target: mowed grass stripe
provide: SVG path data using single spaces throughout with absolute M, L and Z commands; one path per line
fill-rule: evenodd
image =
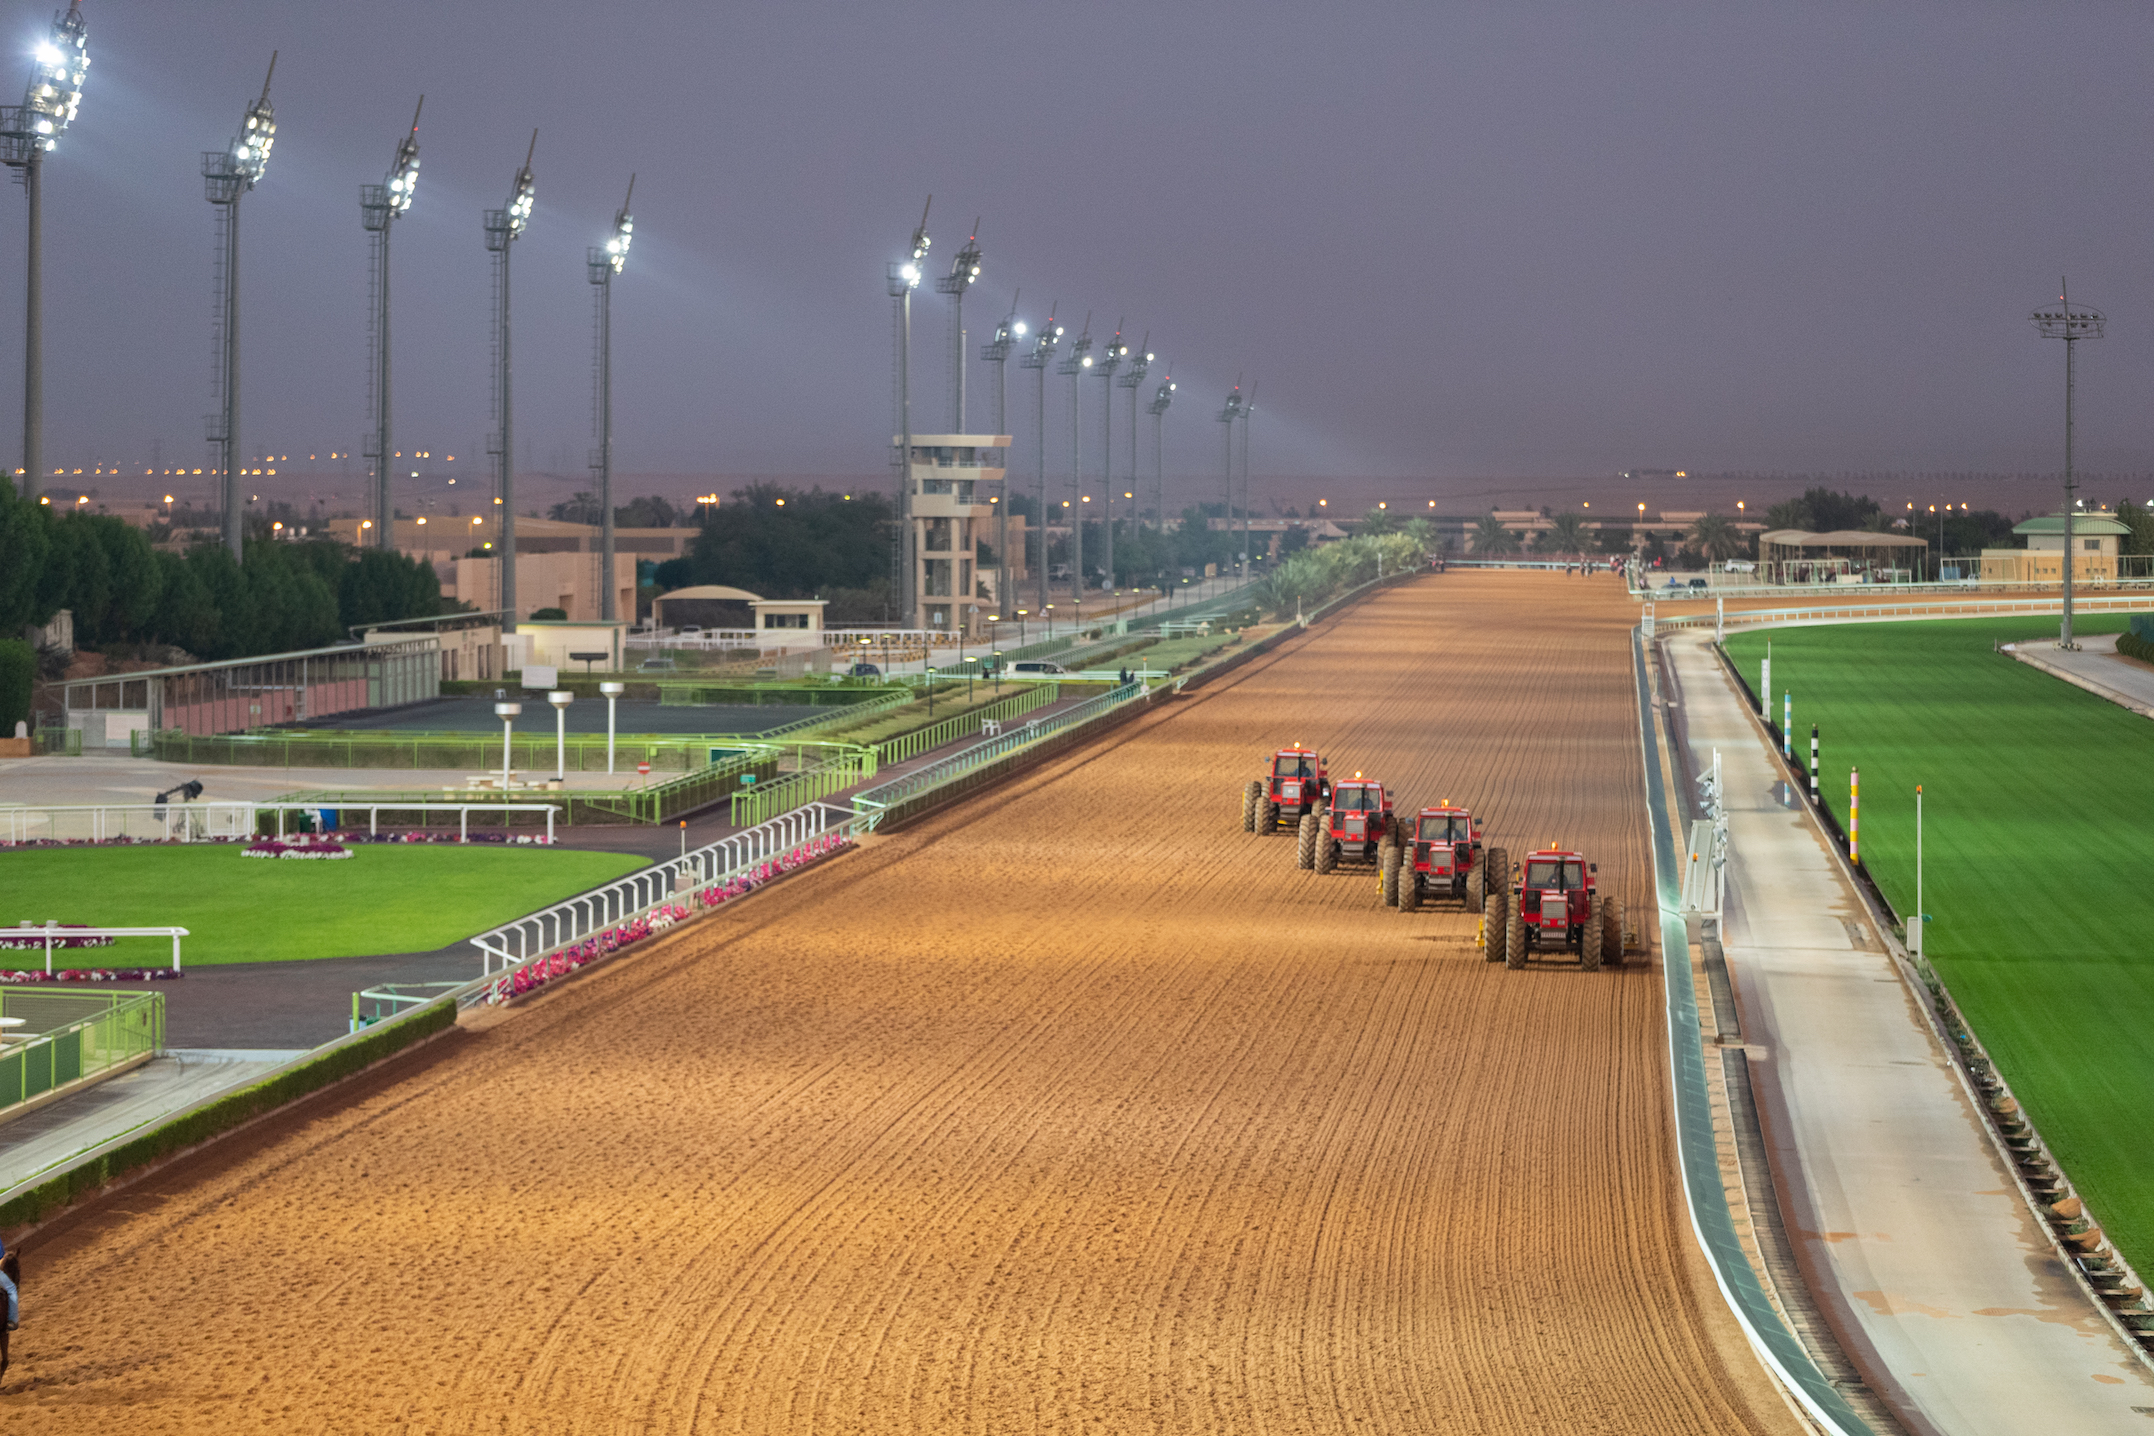
M 177 926 L 189 929 L 182 956 L 188 966 L 424 952 L 443 947 L 645 866 L 641 857 L 553 848 L 383 844 L 358 846 L 349 861 L 249 859 L 235 843 L 213 845 L 38 849 L 0 855 L 0 928 L 49 921 L 97 926 Z M 114 946 L 54 958 L 57 967 L 162 965 L 170 956 L 164 940 L 124 939 Z M 0 967 L 43 967 L 42 952 L 0 954 Z
M 1822 729 L 1821 790 L 1844 826 L 1850 765 L 1861 772 L 1861 849 L 1865 865 L 1903 918 L 1914 909 L 1914 789 L 1924 786 L 1924 894 L 1929 954 L 2000 1069 L 2129 1259 L 2142 1269 L 2154 1262 L 2154 1148 L 2145 1141 L 2147 1092 L 2154 1089 L 2154 954 L 2147 939 L 2154 901 L 2154 722 L 1991 650 L 1993 642 L 2054 637 L 2055 619 L 1984 619 L 1784 630 L 1731 637 L 1726 648 L 1754 688 L 1767 637 L 1772 640 L 1773 711 L 1792 689 L 1798 749 L 1815 721 Z M 2118 631 L 2122 620 L 2107 616 L 2075 625 L 2080 633 Z

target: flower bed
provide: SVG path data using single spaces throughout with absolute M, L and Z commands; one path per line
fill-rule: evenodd
M 302 836 L 289 842 L 271 838 L 262 838 L 248 847 L 241 856 L 250 858 L 329 860 L 348 859 L 353 856 L 347 848 L 333 839 Z
M 109 936 L 69 936 L 70 931 L 81 932 L 88 924 L 59 924 L 52 929 L 24 921 L 14 930 L 0 929 L 0 950 L 32 950 L 43 952 L 49 948 L 55 951 L 78 948 L 109 947 L 115 940 Z
M 14 971 L 0 970 L 0 985 L 35 985 L 65 983 L 133 982 L 175 980 L 183 976 L 182 972 L 167 968 L 148 969 L 131 968 L 127 969 L 67 969 L 48 974 L 41 970 Z
M 768 882 L 851 845 L 852 838 L 834 833 L 813 840 L 728 881 L 691 891 L 684 902 L 666 902 L 614 928 L 531 960 L 499 976 L 483 999 L 491 1006 L 511 1001 L 631 944 L 661 932 L 694 915 L 694 909 L 711 910 L 751 892 Z
M 335 835 L 337 841 L 349 844 L 374 843 L 416 843 L 546 845 L 560 842 L 558 838 L 550 839 L 543 834 L 511 834 L 503 832 L 474 833 L 464 836 L 444 831 L 413 830 L 402 832 L 358 833 L 339 833 Z

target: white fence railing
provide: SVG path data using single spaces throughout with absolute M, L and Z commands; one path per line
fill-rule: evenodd
M 171 967 L 176 974 L 182 970 L 181 938 L 190 935 L 189 930 L 178 927 L 92 927 L 62 926 L 53 920 L 41 925 L 26 922 L 11 928 L 0 928 L 0 951 L 42 950 L 47 975 L 54 971 L 54 952 L 87 946 L 109 946 L 109 940 L 124 937 L 149 937 L 168 938 L 171 943 Z M 87 968 L 115 966 L 115 964 L 91 962 L 82 965 Z M 85 939 L 105 939 L 102 943 L 87 943 Z M 7 959 L 0 956 L 0 965 L 6 965 Z M 128 962 L 128 968 L 140 965 Z
M 46 841 L 75 842 L 103 842 L 126 838 L 148 841 L 213 841 L 245 838 L 253 832 L 255 804 L 244 802 L 179 802 L 163 804 L 104 805 L 11 805 L 0 808 L 0 842 L 11 844 Z
M 1919 619 L 2061 613 L 2061 598 L 2053 594 L 2045 598 L 1966 598 L 1944 601 L 1849 604 L 1801 608 L 1741 610 L 1730 608 L 1722 615 L 1707 613 L 1657 617 L 1653 622 L 1653 632 L 1684 628 L 1711 628 L 1720 620 L 1729 628 L 1834 623 L 1872 619 Z M 2074 613 L 2143 611 L 2150 605 L 2147 596 L 2120 596 L 2074 595 Z

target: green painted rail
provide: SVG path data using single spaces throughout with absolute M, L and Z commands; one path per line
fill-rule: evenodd
M 0 1054 L 0 1112 L 161 1049 L 164 1036 L 164 995 L 118 991 L 80 993 L 0 988 L 0 1017 L 24 1019 L 19 1032 L 30 1034 L 29 1041 L 10 1042 Z
M 1015 717 L 1053 703 L 1060 698 L 1060 684 L 1053 682 L 1030 684 L 1026 689 L 987 707 L 954 717 L 874 745 L 878 760 L 883 765 L 900 762 L 969 734 L 981 731 L 983 722 Z
M 735 827 L 750 827 L 866 780 L 876 774 L 875 756 L 870 752 L 840 753 L 813 766 L 733 793 L 730 820 Z

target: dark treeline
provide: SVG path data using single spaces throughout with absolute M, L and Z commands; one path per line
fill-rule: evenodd
M 326 645 L 347 638 L 350 625 L 432 615 L 442 608 L 439 585 L 430 565 L 376 550 L 355 551 L 331 540 L 292 542 L 249 539 L 238 564 L 220 544 L 202 544 L 182 554 L 154 549 L 148 535 L 114 517 L 62 512 L 25 501 L 0 484 L 0 633 L 12 634 L 71 609 L 77 647 L 100 648 L 123 644 L 167 644 L 206 661 Z

